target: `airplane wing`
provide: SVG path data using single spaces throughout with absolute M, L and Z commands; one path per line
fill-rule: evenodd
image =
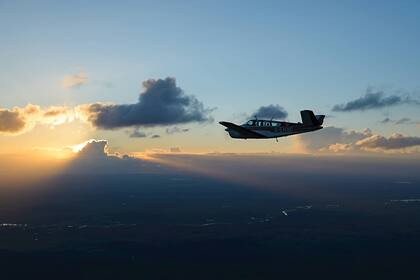
M 222 125 L 228 128 L 236 131 L 240 133 L 244 136 L 244 138 L 248 137 L 253 138 L 257 137 L 258 138 L 265 138 L 267 137 L 263 135 L 253 131 L 229 122 L 221 121 L 223 122 L 218 122 Z

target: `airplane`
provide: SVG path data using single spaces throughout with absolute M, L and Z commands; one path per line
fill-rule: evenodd
M 260 119 L 255 118 L 241 125 L 237 125 L 233 123 L 224 121 L 218 122 L 222 125 L 226 127 L 225 131 L 229 133 L 230 137 L 237 139 L 262 139 L 275 138 L 282 137 L 314 131 L 324 128 L 322 126 L 325 116 L 326 115 L 316 115 L 310 110 L 304 110 L 300 111 L 302 122 L 294 123 Z

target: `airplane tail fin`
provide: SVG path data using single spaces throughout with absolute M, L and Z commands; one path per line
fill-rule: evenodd
M 314 115 L 313 111 L 309 110 L 304 110 L 300 112 L 301 114 L 302 121 L 304 125 L 313 126 L 318 126 L 323 124 L 323 121 L 325 117 L 325 115 Z

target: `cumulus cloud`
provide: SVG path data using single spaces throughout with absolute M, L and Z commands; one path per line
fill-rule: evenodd
M 387 138 L 387 137 L 377 134 L 373 134 L 369 128 L 361 132 L 353 131 L 347 131 L 341 128 L 331 127 L 327 127 L 315 133 L 300 135 L 296 137 L 299 143 L 303 146 L 305 150 L 313 152 L 333 152 L 337 153 L 348 152 L 362 152 L 366 151 L 371 152 L 417 152 L 416 147 L 420 145 L 420 137 L 405 136 L 401 134 L 394 134 Z
M 277 104 L 271 104 L 266 106 L 262 106 L 255 111 L 251 116 L 255 116 L 259 118 L 268 118 L 281 119 L 285 119 L 288 115 L 288 113 L 284 108 Z
M 26 121 L 25 116 L 19 108 L 8 110 L 10 109 L 0 109 L 0 132 L 14 134 L 23 131 L 26 125 Z
M 420 146 L 420 137 L 415 137 L 405 136 L 401 134 L 396 133 L 387 138 L 380 135 L 373 135 L 364 139 L 358 141 L 354 144 L 358 147 L 367 150 L 397 150 L 409 148 L 417 146 Z
M 412 98 L 409 96 L 405 96 L 394 94 L 386 96 L 383 91 L 375 91 L 371 88 L 368 88 L 364 96 L 361 97 L 343 104 L 338 104 L 333 107 L 332 111 L 342 112 L 359 111 L 363 111 L 371 109 L 378 109 L 393 106 L 399 105 L 406 104 L 420 105 L 420 101 Z
M 62 84 L 63 88 L 68 89 L 76 88 L 82 86 L 82 85 L 87 83 L 88 79 L 86 73 L 82 71 L 81 71 L 78 73 L 74 74 L 65 76 L 62 81 Z
M 332 145 L 334 145 L 338 143 L 343 144 L 350 144 L 367 137 L 373 134 L 371 132 L 368 128 L 364 132 L 351 131 L 347 131 L 342 128 L 334 127 L 326 127 L 314 133 L 310 133 L 298 135 L 297 138 L 301 145 L 306 149 L 310 151 L 316 151 L 328 149 Z
M 138 158 L 124 154 L 114 153 L 110 152 L 108 146 L 108 140 L 100 140 L 92 139 L 79 145 L 73 146 L 78 148 L 81 147 L 79 152 L 77 152 L 75 157 L 73 158 L 62 172 L 66 174 L 130 174 L 170 172 L 158 164 Z
M 96 158 L 94 159 L 106 157 L 108 156 L 108 152 L 107 148 L 109 143 L 105 140 L 89 140 L 79 152 L 78 155 L 82 157 Z
M 158 126 L 162 126 L 195 122 L 205 122 L 212 121 L 210 114 L 212 109 L 207 108 L 194 96 L 190 95 L 186 95 L 182 89 L 176 85 L 175 78 L 169 78 L 163 79 L 150 79 L 143 82 L 144 91 L 140 94 L 138 102 L 133 104 L 125 104 L 117 105 L 97 103 L 80 106 L 79 110 L 85 115 L 87 120 L 96 127 L 103 129 L 115 129 L 124 127 L 139 126 L 147 127 Z

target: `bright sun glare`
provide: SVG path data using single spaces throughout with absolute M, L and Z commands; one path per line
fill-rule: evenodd
M 74 153 L 77 153 L 81 151 L 87 144 L 92 142 L 93 141 L 95 140 L 92 139 L 88 140 L 82 143 L 76 145 L 70 146 L 68 147 L 71 148 Z

